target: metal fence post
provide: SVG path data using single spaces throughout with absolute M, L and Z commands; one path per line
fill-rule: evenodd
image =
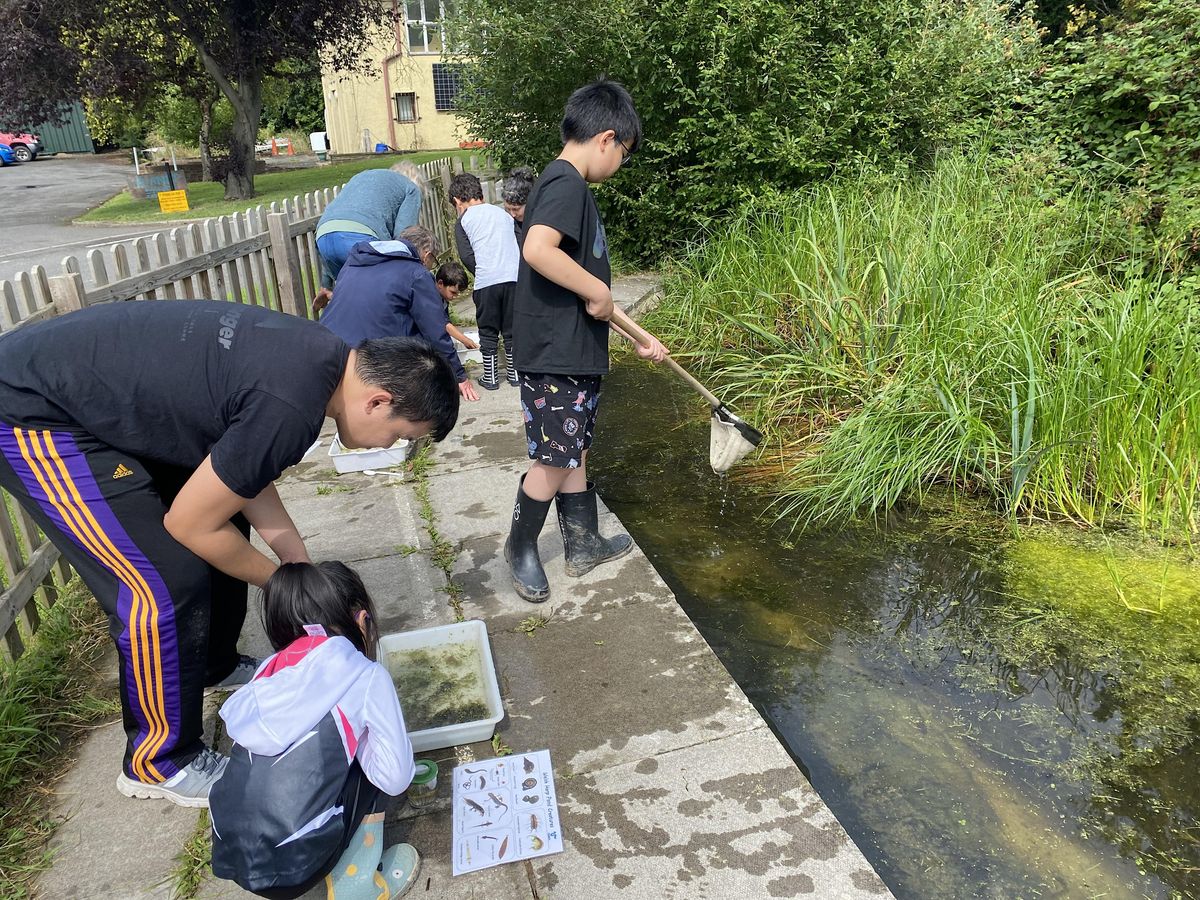
M 308 303 L 304 295 L 299 256 L 295 245 L 290 236 L 289 215 L 285 212 L 268 214 L 268 228 L 271 244 L 271 255 L 279 291 L 280 308 L 284 312 L 308 319 Z

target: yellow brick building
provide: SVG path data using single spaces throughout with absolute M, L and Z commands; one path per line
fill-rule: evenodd
M 378 143 L 400 150 L 425 150 L 455 148 L 468 137 L 459 117 L 453 112 L 453 101 L 458 89 L 458 69 L 442 55 L 446 0 L 404 0 L 396 27 L 383 30 L 369 51 L 376 62 L 373 72 L 366 76 L 328 69 L 322 71 L 326 124 L 332 153 L 337 154 L 372 152 Z

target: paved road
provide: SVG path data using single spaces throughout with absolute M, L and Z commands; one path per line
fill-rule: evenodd
M 72 225 L 71 220 L 124 188 L 129 167 L 107 159 L 62 155 L 0 170 L 0 279 L 8 279 L 40 263 L 51 275 L 60 273 L 62 258 L 73 255 L 78 257 L 87 280 L 86 252 L 92 247 L 108 245 L 155 232 L 160 229 L 134 225 L 114 226 Z

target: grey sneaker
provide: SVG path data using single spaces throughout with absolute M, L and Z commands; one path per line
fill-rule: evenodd
M 144 799 L 165 799 L 183 807 L 198 808 L 207 808 L 209 793 L 213 784 L 221 777 L 229 759 L 224 755 L 205 747 L 190 764 L 167 781 L 157 784 L 143 783 L 130 778 L 122 772 L 117 779 L 117 790 L 126 797 Z
M 245 655 L 239 655 L 239 660 L 233 671 L 225 678 L 216 684 L 207 686 L 205 690 L 205 695 L 218 691 L 232 691 L 250 682 L 262 660 L 257 658 Z

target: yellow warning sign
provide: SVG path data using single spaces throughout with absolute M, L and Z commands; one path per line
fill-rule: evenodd
M 186 190 L 159 191 L 157 195 L 161 212 L 172 212 L 187 211 L 190 209 Z

